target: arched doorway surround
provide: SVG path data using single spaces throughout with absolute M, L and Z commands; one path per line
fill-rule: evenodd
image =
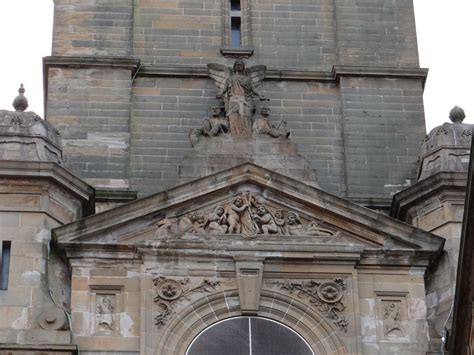
M 209 326 L 225 319 L 241 316 L 238 290 L 229 290 L 221 292 L 217 292 L 204 297 L 189 305 L 175 316 L 168 324 L 160 336 L 155 354 L 183 355 L 195 338 Z M 265 290 L 261 290 L 260 305 L 258 316 L 279 322 L 294 330 L 308 343 L 314 353 L 320 355 L 346 355 L 347 353 L 343 344 L 337 335 L 335 329 L 316 311 L 298 300 L 276 292 Z
M 249 316 L 229 318 L 218 322 L 207 328 L 196 337 L 188 348 L 185 355 L 234 355 L 238 354 L 253 355 L 269 354 L 276 355 L 286 355 L 290 354 L 305 355 L 316 355 L 307 342 L 298 334 L 290 328 L 278 322 L 266 318 Z

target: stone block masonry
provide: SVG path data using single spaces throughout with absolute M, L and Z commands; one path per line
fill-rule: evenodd
M 137 189 L 141 197 L 176 184 L 179 163 L 192 149 L 187 137 L 189 130 L 198 126 L 216 100 L 217 89 L 205 70 L 205 65 L 211 61 L 232 65 L 234 59 L 222 57 L 223 31 L 223 14 L 221 1 L 150 0 L 113 2 L 109 0 L 57 0 L 55 7 L 56 22 L 52 52 L 64 60 L 78 58 L 90 60 L 89 65 L 75 64 L 48 67 L 47 119 L 61 130 L 67 167 L 97 187 Z M 317 172 L 319 186 L 326 191 L 362 201 L 369 196 L 389 201 L 392 193 L 410 184 L 415 177 L 415 166 L 425 128 L 422 104 L 422 87 L 426 72 L 419 70 L 412 3 L 406 0 L 367 2 L 316 0 L 275 1 L 253 0 L 249 2 L 252 56 L 247 60 L 248 65 L 267 64 L 269 75 L 259 90 L 270 99 L 271 121 L 276 124 L 285 119 L 300 153 Z M 117 64 L 121 60 L 137 60 L 136 69 L 130 69 Z M 336 67 L 343 69 L 344 75 L 335 74 Z

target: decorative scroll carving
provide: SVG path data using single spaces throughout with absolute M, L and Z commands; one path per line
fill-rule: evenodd
M 67 320 L 65 312 L 56 307 L 47 307 L 43 309 L 38 319 L 38 323 L 41 328 L 45 330 L 59 330 L 66 329 L 68 326 Z
M 383 307 L 384 333 L 385 337 L 395 330 L 402 331 L 402 316 L 401 301 L 382 301 Z
M 315 220 L 303 223 L 298 213 L 294 211 L 287 211 L 270 207 L 265 199 L 251 192 L 243 192 L 238 195 L 229 203 L 214 207 L 211 212 L 193 212 L 179 218 L 177 225 L 177 231 L 173 229 L 173 222 L 167 219 L 160 221 L 157 234 L 173 233 L 180 234 L 193 233 L 226 234 L 241 234 L 246 237 L 256 237 L 259 235 L 280 235 L 333 237 L 339 234 L 323 227 Z
M 309 300 L 309 303 L 326 317 L 332 321 L 341 331 L 347 332 L 348 322 L 341 314 L 346 308 L 342 302 L 343 292 L 346 288 L 344 281 L 341 278 L 337 278 L 330 282 L 320 282 L 312 280 L 303 282 L 285 281 L 274 281 L 270 283 L 279 286 L 281 290 L 286 291 L 291 294 L 296 294 L 297 297 Z
M 189 298 L 187 297 L 193 293 L 200 292 L 211 292 L 217 289 L 215 288 L 220 285 L 220 281 L 204 279 L 204 280 L 194 287 L 189 287 L 190 282 L 189 278 L 185 278 L 179 281 L 162 277 L 158 277 L 153 280 L 156 294 L 154 298 L 154 301 L 158 308 L 158 313 L 154 318 L 155 320 L 155 324 L 158 328 L 166 324 L 166 322 L 170 319 L 174 312 L 174 309 L 178 303 Z

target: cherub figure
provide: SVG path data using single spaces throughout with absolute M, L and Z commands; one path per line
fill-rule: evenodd
M 232 69 L 226 66 L 215 63 L 210 63 L 207 65 L 211 79 L 214 79 L 219 89 L 216 98 L 224 100 L 226 115 L 230 124 L 230 131 L 233 137 L 247 137 L 251 136 L 252 130 L 252 117 L 255 107 L 254 98 L 258 98 L 261 100 L 268 100 L 256 91 L 256 86 L 263 80 L 266 71 L 266 67 L 261 65 L 257 66 L 253 66 L 247 69 L 245 67 L 245 63 L 241 60 L 237 60 L 234 64 Z
M 228 209 L 228 215 L 227 219 L 229 227 L 228 229 L 228 233 L 233 234 L 233 233 L 240 234 L 242 229 L 241 220 L 241 216 L 245 210 L 248 206 L 247 202 L 245 201 L 243 196 L 239 195 L 235 199 Z
M 172 233 L 173 221 L 167 218 L 164 218 L 158 222 L 157 225 L 157 230 L 155 234 L 158 236 L 160 236 L 167 235 Z
M 274 220 L 272 216 L 264 205 L 258 205 L 256 211 L 256 215 L 252 216 L 254 220 L 256 220 L 259 226 L 260 232 L 260 233 L 265 235 L 278 233 L 278 227 Z
M 288 221 L 287 230 L 287 234 L 290 235 L 301 235 L 301 236 L 305 235 L 305 231 L 303 226 L 300 220 L 298 213 L 293 211 L 289 211 L 287 214 L 287 223 Z
M 276 224 L 278 227 L 278 233 L 282 235 L 285 234 L 285 213 L 283 210 L 279 210 L 274 213 L 274 220 Z
M 193 227 L 191 232 L 198 233 L 205 233 L 205 228 L 207 224 L 208 221 L 207 220 L 203 215 L 194 214 L 192 220 L 193 218 Z
M 275 138 L 284 137 L 282 138 L 287 138 L 290 136 L 290 132 L 286 128 L 286 122 L 282 120 L 278 126 L 279 127 L 274 127 L 269 120 L 269 115 L 270 109 L 267 107 L 262 107 L 260 112 L 261 116 L 256 119 L 253 124 L 253 131 L 258 134 L 263 135 L 268 135 Z
M 221 110 L 220 106 L 211 106 L 211 117 L 208 119 L 204 119 L 200 128 L 195 128 L 190 131 L 188 136 L 192 146 L 194 146 L 199 140 L 201 136 L 216 136 L 222 133 L 229 133 L 229 123 L 227 118 L 222 118 L 220 114 Z
M 227 232 L 228 227 L 226 224 L 226 217 L 224 208 L 221 206 L 217 206 L 214 210 L 214 211 L 210 213 L 208 217 L 209 227 L 209 232 L 212 234 L 223 234 Z

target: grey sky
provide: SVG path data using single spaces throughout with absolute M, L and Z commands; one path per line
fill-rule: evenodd
M 414 0 L 420 58 L 420 66 L 430 68 L 424 96 L 426 121 L 428 130 L 448 119 L 449 110 L 455 105 L 461 106 L 466 112 L 467 117 L 466 122 L 474 123 L 470 116 L 474 116 L 474 94 L 469 84 L 474 82 L 474 72 L 470 67 L 474 53 L 472 42 L 474 31 L 470 17 L 474 9 L 474 1 L 470 0 Z M 16 95 L 20 83 L 24 83 L 31 110 L 43 116 L 42 75 L 42 57 L 51 54 L 51 38 L 53 18 L 53 0 L 14 0 L 16 1 L 0 1 L 0 13 L 3 14 L 0 24 L 0 42 L 3 54 L 0 60 L 3 70 L 2 80 L 0 84 L 0 109 L 11 109 L 11 103 Z

